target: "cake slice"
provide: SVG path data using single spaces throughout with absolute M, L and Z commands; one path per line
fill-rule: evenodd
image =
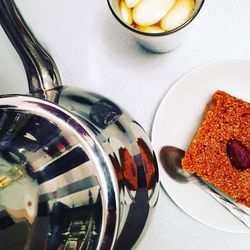
M 195 174 L 199 176 L 213 185 L 220 191 L 233 199 L 237 202 L 241 203 L 250 208 L 250 103 L 232 96 L 222 91 L 216 91 L 213 95 L 205 110 L 203 118 L 200 126 L 186 152 L 182 162 L 183 168 L 190 173 Z

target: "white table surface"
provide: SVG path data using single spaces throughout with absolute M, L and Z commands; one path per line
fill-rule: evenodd
M 170 53 L 158 55 L 146 52 L 131 39 L 112 16 L 105 0 L 16 0 L 18 6 L 25 17 L 27 22 L 37 37 L 53 57 L 58 65 L 64 84 L 79 87 L 99 93 L 111 99 L 126 109 L 150 133 L 154 115 L 158 105 L 165 93 L 176 80 L 195 67 L 207 62 L 222 58 L 233 57 L 250 57 L 250 0 L 206 0 L 201 13 L 195 20 L 192 28 L 182 46 Z M 210 228 L 195 221 L 179 209 L 170 199 L 165 192 L 161 190 L 160 198 L 152 221 L 144 238 L 137 248 L 141 250 L 162 249 L 209 250 L 250 250 L 250 234 L 236 234 L 224 232 Z M 28 91 L 25 74 L 20 60 L 1 29 L 0 31 L 0 71 L 1 93 L 24 93 Z

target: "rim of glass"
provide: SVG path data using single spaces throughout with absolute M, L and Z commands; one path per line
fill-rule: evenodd
M 201 2 L 197 9 L 196 10 L 190 17 L 188 20 L 187 20 L 181 25 L 172 30 L 158 33 L 152 33 L 144 32 L 134 28 L 131 26 L 125 23 L 116 13 L 112 7 L 110 1 L 112 0 L 107 0 L 108 5 L 113 15 L 121 25 L 133 32 L 137 33 L 141 35 L 155 37 L 163 36 L 171 34 L 176 32 L 187 26 L 190 22 L 191 23 L 198 14 L 200 11 L 205 1 L 206 0 L 201 0 Z M 120 0 L 116 0 L 118 1 Z

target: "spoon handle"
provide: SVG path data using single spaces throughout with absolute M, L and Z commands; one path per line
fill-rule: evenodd
M 60 77 L 56 66 L 53 60 L 37 41 L 29 29 L 15 4 L 14 0 L 0 0 L 0 24 L 2 27 L 18 53 L 24 65 L 26 72 L 28 80 L 30 93 L 34 93 L 43 92 L 54 89 L 61 85 Z
M 196 178 L 198 181 L 203 190 L 206 192 L 224 207 L 239 220 L 246 226 L 250 229 L 250 215 L 244 211 L 228 199 L 224 196 L 220 194 L 217 190 L 209 185 L 204 181 L 200 178 L 196 176 Z

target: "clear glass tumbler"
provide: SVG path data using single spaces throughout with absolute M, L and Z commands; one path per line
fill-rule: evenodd
M 121 15 L 120 6 L 120 0 L 107 0 L 109 6 L 111 11 L 114 16 L 122 26 L 126 28 L 128 31 L 135 39 L 139 44 L 148 50 L 152 52 L 159 53 L 164 53 L 169 52 L 173 50 L 179 46 L 182 42 L 185 35 L 189 29 L 193 20 L 197 16 L 201 9 L 205 0 L 195 0 L 195 8 L 192 15 L 190 17 L 186 22 L 176 28 L 172 30 L 160 33 L 148 33 L 140 31 L 127 24 L 123 19 Z

